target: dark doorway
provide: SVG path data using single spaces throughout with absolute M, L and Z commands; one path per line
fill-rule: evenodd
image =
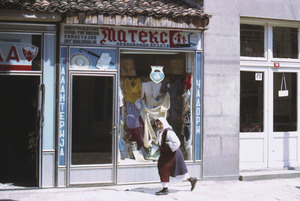
M 112 123 L 113 115 L 112 117 L 113 101 L 113 77 L 97 76 L 73 76 L 72 112 L 72 165 L 95 164 L 112 164 L 112 135 L 110 134 L 112 130 Z
M 34 187 L 38 186 L 37 180 L 38 170 L 37 166 L 38 162 L 39 138 L 38 117 L 38 92 L 40 80 L 40 76 L 0 76 L 0 92 L 1 96 L 0 101 L 0 158 L 1 162 L 0 169 L 0 183 L 9 183 L 14 186 Z

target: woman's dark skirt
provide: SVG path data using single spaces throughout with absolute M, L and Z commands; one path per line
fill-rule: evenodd
M 170 176 L 175 177 L 179 175 L 183 175 L 187 173 L 188 172 L 187 169 L 182 152 L 181 151 L 179 147 L 175 152 L 165 152 L 161 153 L 161 154 L 158 161 L 158 169 L 161 182 L 169 182 L 169 178 Z

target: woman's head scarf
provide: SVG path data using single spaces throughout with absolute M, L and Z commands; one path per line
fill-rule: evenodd
M 169 124 L 167 120 L 163 117 L 159 117 L 158 119 L 163 125 L 163 130 L 164 130 L 168 128 L 172 129 L 172 128 Z

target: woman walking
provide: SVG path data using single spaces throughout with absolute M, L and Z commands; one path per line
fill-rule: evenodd
M 156 192 L 156 195 L 166 195 L 169 193 L 168 188 L 168 184 L 178 182 L 187 179 L 191 184 L 191 190 L 194 190 L 197 180 L 197 178 L 189 176 L 186 165 L 184 160 L 183 155 L 180 149 L 180 142 L 177 136 L 165 118 L 160 117 L 155 121 L 158 131 L 158 141 L 160 148 L 160 156 L 158 162 L 158 170 L 163 189 L 160 191 Z

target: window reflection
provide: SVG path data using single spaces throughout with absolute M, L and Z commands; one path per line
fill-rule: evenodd
M 240 50 L 240 54 L 241 56 L 260 57 L 264 57 L 264 26 L 259 25 L 255 25 L 241 24 L 240 27 L 240 44 L 241 42 Z
M 294 59 L 298 58 L 298 30 L 297 28 L 279 27 L 273 27 L 273 57 L 276 58 L 294 58 Z

